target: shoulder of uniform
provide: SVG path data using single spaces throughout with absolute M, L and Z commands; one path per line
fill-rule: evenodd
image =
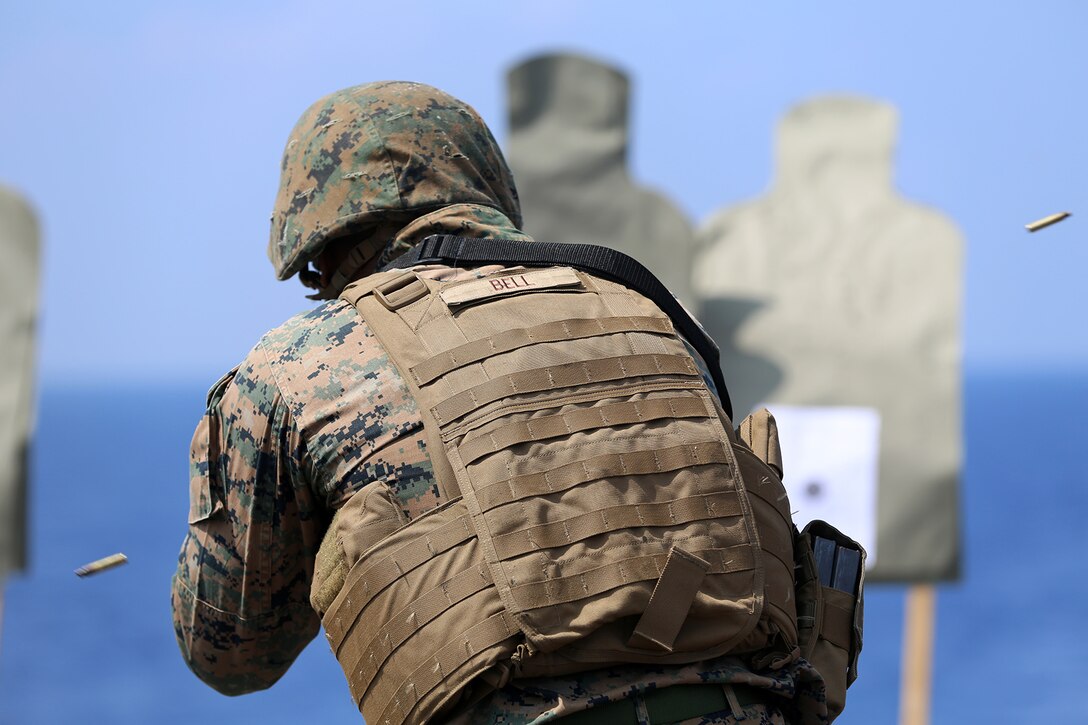
M 373 354 L 379 346 L 366 344 L 370 335 L 364 321 L 353 306 L 345 301 L 337 299 L 328 301 L 312 309 L 296 315 L 263 336 L 251 356 L 260 359 L 266 378 L 274 383 L 278 391 L 295 415 L 302 415 L 303 404 L 315 395 L 315 387 L 332 385 L 334 376 L 331 371 L 346 365 L 354 370 L 369 350 Z
M 315 349 L 327 350 L 335 346 L 360 323 L 361 319 L 351 305 L 340 300 L 331 300 L 313 309 L 298 314 L 264 334 L 241 362 L 216 381 L 208 391 L 206 403 L 208 411 L 218 408 L 231 389 L 231 396 L 237 395 L 246 398 L 258 409 L 267 410 L 281 397 L 289 401 L 292 396 L 284 384 L 293 377 L 291 368 L 308 356 L 308 352 Z
M 355 309 L 345 301 L 338 299 L 328 301 L 310 310 L 299 313 L 265 334 L 258 344 L 273 366 L 300 359 L 314 348 L 324 349 L 337 344 L 362 321 Z
M 268 410 L 280 395 L 273 371 L 268 364 L 267 357 L 257 344 L 241 362 L 225 374 L 210 388 L 207 398 L 207 410 L 211 413 L 216 413 L 221 408 L 230 408 L 238 404 L 239 399 L 245 399 L 258 410 Z

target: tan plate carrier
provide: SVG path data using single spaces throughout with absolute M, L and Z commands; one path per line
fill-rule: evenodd
M 671 322 L 650 300 L 626 288 L 569 268 L 511 269 L 476 280 L 440 283 L 407 270 L 376 274 L 347 288 L 343 297 L 357 307 L 399 369 L 419 404 L 438 486 L 448 503 L 408 523 L 380 481 L 356 493 L 338 515 L 337 530 L 349 540 L 346 581 L 322 618 L 328 637 L 366 721 L 375 725 L 427 721 L 474 689 L 501 686 L 508 678 L 563 674 L 621 663 L 687 663 L 729 653 L 796 652 L 792 527 L 788 501 L 777 474 L 734 437 L 731 426 Z

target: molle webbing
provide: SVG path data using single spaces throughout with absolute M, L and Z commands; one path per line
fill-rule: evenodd
M 579 515 L 526 528 L 521 528 L 502 534 L 492 536 L 492 542 L 499 560 L 507 560 L 536 551 L 561 547 L 620 529 L 672 526 L 727 516 L 739 516 L 743 513 L 736 497 L 729 492 L 725 492 L 640 504 L 626 504 L 596 509 Z M 516 512 L 505 512 L 506 516 L 495 516 L 491 518 L 496 527 L 512 527 L 517 525 Z
M 324 620 L 328 635 L 366 719 L 378 723 L 421 722 L 437 714 L 488 669 L 503 682 L 519 641 L 532 656 L 517 658 L 521 675 L 584 670 L 625 662 L 686 663 L 716 656 L 752 642 L 763 609 L 765 549 L 725 419 L 669 319 L 650 301 L 618 284 L 562 268 L 528 275 L 509 269 L 492 276 L 494 293 L 480 283 L 440 283 L 410 271 L 380 273 L 345 290 L 397 366 L 420 406 L 439 483 L 452 502 L 415 520 L 369 549 L 351 571 Z M 757 505 L 778 512 L 777 492 L 768 490 Z M 774 597 L 790 598 L 778 581 Z M 777 542 L 766 553 L 785 556 Z
M 668 418 L 706 417 L 708 413 L 702 402 L 695 398 L 659 398 L 655 399 L 605 405 L 595 408 L 582 409 L 573 413 L 543 417 L 510 425 L 484 435 L 466 436 L 460 448 L 461 459 L 466 465 L 483 456 L 517 444 L 559 437 L 573 433 L 607 426 L 626 425 Z
M 655 581 L 662 575 L 669 554 L 658 553 L 646 556 L 629 558 L 582 573 L 512 587 L 512 596 L 523 609 L 532 609 L 550 603 L 565 603 L 606 592 L 627 583 Z M 746 544 L 734 547 L 714 549 L 695 549 L 690 553 L 704 561 L 706 573 L 717 574 L 748 571 L 754 568 L 752 552 Z
M 468 343 L 433 357 L 410 369 L 417 386 L 426 385 L 442 375 L 497 354 L 511 351 L 528 345 L 577 339 L 610 333 L 646 331 L 667 334 L 673 330 L 669 320 L 651 317 L 621 317 L 605 319 L 586 319 L 566 320 L 542 324 L 529 329 L 515 329 Z
M 577 485 L 604 478 L 619 471 L 626 475 L 636 475 L 674 471 L 692 466 L 713 463 L 728 463 L 728 458 L 723 447 L 684 445 L 647 452 L 607 454 L 583 460 L 544 472 L 528 474 L 500 481 L 480 487 L 476 492 L 481 511 L 488 511 L 502 505 L 534 496 L 542 496 L 564 491 Z M 641 511 L 640 515 L 651 515 L 646 511 Z
M 445 264 L 455 267 L 468 267 L 485 263 L 501 263 L 534 267 L 553 267 L 557 265 L 567 265 L 621 284 L 640 293 L 660 307 L 678 326 L 681 332 L 702 356 L 714 381 L 726 413 L 732 417 L 732 407 L 720 366 L 719 350 L 699 323 L 689 314 L 672 294 L 652 273 L 636 260 L 616 250 L 596 245 L 532 242 L 515 239 L 477 239 L 447 235 L 432 235 L 386 266 L 403 269 L 427 262 Z
M 431 408 L 431 412 L 440 424 L 452 422 L 485 405 L 502 399 L 528 393 L 570 388 L 584 384 L 622 380 L 632 377 L 677 374 L 693 377 L 700 375 L 692 358 L 678 355 L 632 355 L 630 356 L 571 363 L 522 371 L 489 381 L 463 391 Z
M 330 645 L 347 674 L 351 690 L 368 723 L 426 722 L 460 688 L 437 687 L 448 681 L 463 685 L 496 662 L 509 659 L 516 647 L 517 626 L 504 609 L 492 582 L 490 571 L 479 554 L 477 539 L 464 503 L 457 500 L 418 519 L 372 547 L 365 558 L 356 564 L 323 620 Z M 436 630 L 444 633 L 440 643 L 431 634 L 422 647 L 415 639 Z
M 414 570 L 426 561 L 475 536 L 468 515 L 461 515 L 432 533 L 415 539 L 385 557 L 369 557 L 373 560 L 366 566 L 358 567 L 346 579 L 344 590 L 358 590 L 362 597 L 348 602 L 325 624 L 327 635 L 335 653 L 339 654 L 340 647 L 349 628 L 353 626 L 366 605 L 383 592 L 406 572 Z

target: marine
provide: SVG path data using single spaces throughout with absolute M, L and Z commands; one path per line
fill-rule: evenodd
M 392 269 L 424 240 L 439 236 L 533 244 L 522 228 L 515 182 L 488 127 L 470 106 L 426 84 L 381 81 L 345 89 L 316 101 L 296 124 L 285 148 L 268 252 L 279 280 L 298 275 L 322 303 L 265 334 L 243 361 L 212 386 L 191 446 L 189 526 L 173 581 L 173 620 L 182 656 L 197 677 L 224 694 L 240 695 L 274 685 L 323 625 L 369 722 L 563 722 L 828 723 L 842 706 L 828 703 L 824 677 L 806 658 L 804 614 L 758 615 L 774 602 L 793 612 L 793 540 L 781 552 L 755 529 L 762 487 L 781 491 L 773 461 L 750 435 L 738 437 L 714 396 L 713 375 L 650 300 L 575 269 L 549 268 L 549 296 L 525 295 L 532 272 L 510 263 L 421 263 L 402 271 Z M 699 430 L 719 430 L 725 491 L 704 491 L 707 465 L 683 466 L 668 474 L 656 456 L 652 476 L 673 476 L 678 487 L 737 500 L 740 538 L 732 542 L 767 567 L 788 571 L 789 588 L 777 593 L 761 589 L 763 566 L 716 565 L 649 531 L 679 526 L 720 533 L 716 511 L 692 514 L 693 522 L 666 521 L 650 529 L 606 523 L 580 539 L 567 531 L 551 560 L 518 520 L 507 538 L 490 534 L 482 508 L 456 519 L 458 507 L 479 506 L 480 481 L 458 462 L 470 441 L 485 461 L 500 449 L 473 431 L 530 431 L 541 415 L 588 406 L 638 415 L 653 407 L 666 433 L 680 425 L 673 398 L 700 401 Z M 540 300 L 567 301 L 565 286 L 636 306 L 624 338 L 659 351 L 639 359 L 675 359 L 677 373 L 657 369 L 631 400 L 619 403 L 588 383 L 550 383 L 548 395 L 568 396 L 548 410 L 528 412 L 521 391 L 489 401 L 456 409 L 468 422 L 452 425 L 435 412 L 458 396 L 431 399 L 405 361 L 433 344 L 426 335 L 393 345 L 394 326 L 489 324 L 483 305 L 500 298 L 521 319 Z M 629 563 L 640 550 L 606 562 L 625 582 L 595 596 L 591 610 L 605 613 L 583 628 L 546 594 L 547 606 L 511 604 L 516 562 L 477 552 L 527 537 L 526 556 L 543 556 L 562 576 L 599 536 L 664 546 L 647 576 L 631 582 Z M 450 632 L 417 617 L 424 590 L 446 601 L 434 616 L 476 617 L 475 606 L 457 607 L 449 582 L 418 578 L 403 564 L 404 551 L 425 549 L 421 558 L 482 578 L 464 602 L 487 601 L 506 628 L 487 648 L 454 657 L 457 667 L 443 670 L 441 655 L 459 644 L 432 651 L 426 644 Z M 741 609 L 717 590 L 744 579 L 751 621 L 734 614 L 733 640 L 711 641 L 717 615 L 696 622 L 698 613 Z M 692 581 L 682 614 L 653 604 L 656 583 Z M 623 627 L 636 629 L 617 655 L 586 662 L 578 646 L 600 643 Z M 512 492 L 548 526 L 556 514 L 549 497 Z M 390 672 L 428 670 L 428 692 L 395 683 Z M 463 526 L 465 534 L 447 548 L 431 546 L 438 523 Z M 551 456 L 563 435 L 593 435 L 565 430 L 528 445 Z M 568 330 L 556 337 L 555 354 L 585 349 Z M 587 507 L 578 497 L 601 481 L 570 482 L 576 512 Z M 455 361 L 434 375 L 473 384 Z M 383 645 L 393 624 L 411 624 L 402 643 Z M 544 329 L 546 322 L 523 329 L 502 328 L 491 339 Z M 368 590 L 382 567 L 390 572 L 379 594 Z M 463 294 L 476 279 L 492 292 Z M 546 632 L 562 643 L 549 653 Z

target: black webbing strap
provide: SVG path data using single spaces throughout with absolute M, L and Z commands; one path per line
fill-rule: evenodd
M 714 342 L 668 290 L 649 270 L 632 258 L 616 250 L 596 245 L 536 242 L 501 239 L 476 239 L 447 235 L 433 235 L 425 239 L 406 253 L 392 261 L 384 269 L 406 268 L 423 263 L 438 263 L 454 266 L 468 266 L 473 264 L 494 263 L 540 266 L 567 265 L 621 284 L 649 298 L 671 318 L 675 326 L 703 358 L 715 383 L 723 409 L 732 418 L 731 403 L 720 366 L 719 351 Z

